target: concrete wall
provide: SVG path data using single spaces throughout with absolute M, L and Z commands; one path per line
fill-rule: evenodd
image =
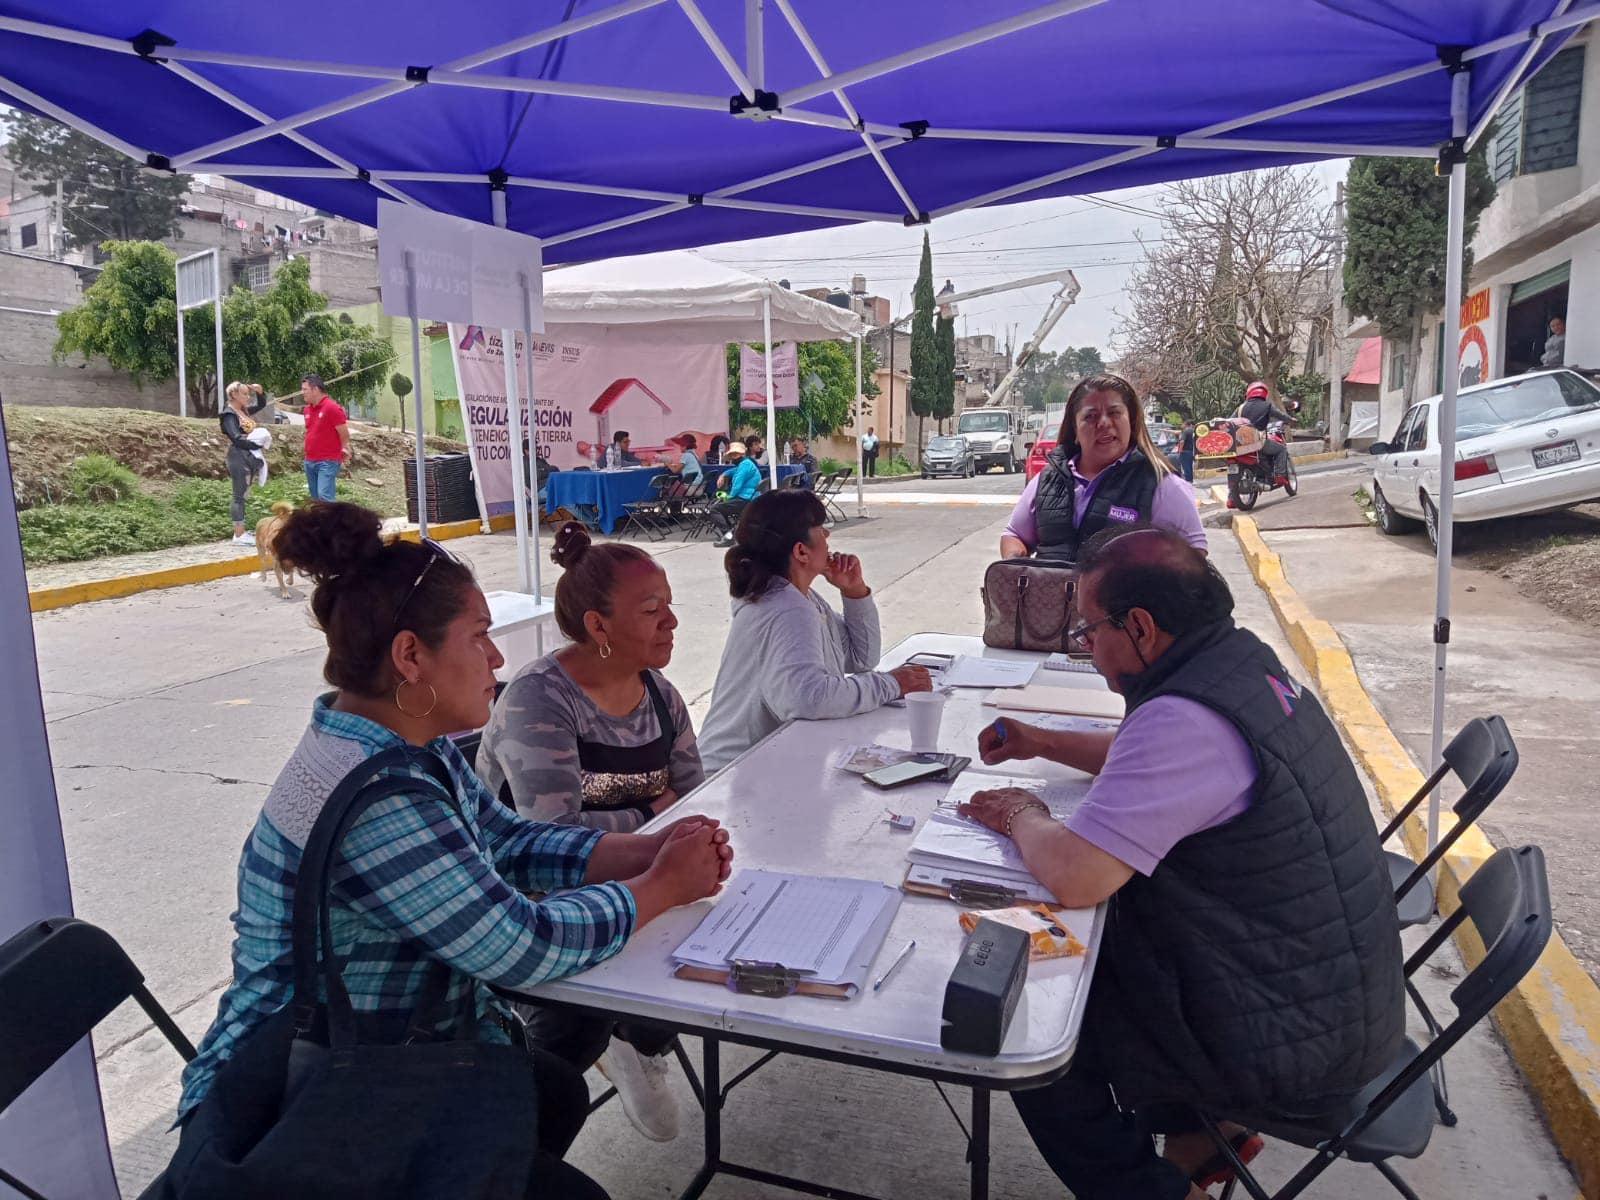
M 59 364 L 52 362 L 51 349 L 57 336 L 54 315 L 0 309 L 0 400 L 7 404 L 79 407 L 127 407 L 174 413 L 178 410 L 176 384 L 136 387 L 126 375 L 112 368 L 102 360 L 87 360 L 75 355 Z
M 0 305 L 31 309 L 61 311 L 75 306 L 81 301 L 83 289 L 92 282 L 97 272 L 91 268 L 83 268 L 29 254 L 0 251 Z

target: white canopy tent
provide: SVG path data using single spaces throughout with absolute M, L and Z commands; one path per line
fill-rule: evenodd
M 862 399 L 861 340 L 866 328 L 857 314 L 688 251 L 667 251 L 549 270 L 544 278 L 544 318 L 546 331 L 599 347 L 614 338 L 638 342 L 712 344 L 760 340 L 764 343 L 856 339 L 856 395 L 853 414 L 860 420 Z M 771 372 L 767 376 L 767 441 L 769 449 L 769 477 L 776 486 L 777 453 L 773 441 L 775 402 Z M 857 507 L 862 506 L 860 447 L 857 439 Z

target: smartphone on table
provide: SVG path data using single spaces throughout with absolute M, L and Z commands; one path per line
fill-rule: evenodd
M 888 789 L 919 781 L 942 777 L 949 768 L 949 764 L 942 761 L 926 762 L 910 761 L 868 772 L 863 777 L 866 781 L 882 789 Z

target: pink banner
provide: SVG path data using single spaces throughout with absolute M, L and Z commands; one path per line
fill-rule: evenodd
M 775 408 L 799 408 L 798 364 L 796 342 L 784 342 L 773 346 L 772 351 L 774 400 Z M 766 368 L 768 355 L 747 344 L 740 346 L 740 376 L 741 406 L 746 409 L 764 409 L 766 405 Z
M 630 451 L 646 462 L 675 460 L 682 449 L 676 440 L 686 433 L 695 435 L 702 459 L 711 437 L 728 429 L 726 354 L 723 345 L 641 345 L 610 337 L 600 346 L 535 334 L 532 356 L 534 403 L 532 426 L 539 455 L 559 470 L 592 464 L 618 431 L 630 434 Z M 483 503 L 489 515 L 512 511 L 511 439 L 500 330 L 450 325 L 458 388 Z M 527 389 L 527 375 L 519 338 L 517 355 L 519 395 Z

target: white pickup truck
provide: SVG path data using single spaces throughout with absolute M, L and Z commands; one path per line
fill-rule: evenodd
M 1026 434 L 1026 409 L 1019 407 L 980 407 L 965 410 L 958 415 L 956 433 L 966 439 L 972 451 L 975 469 L 981 473 L 998 464 L 1009 474 L 1017 471 L 1026 452 L 1024 446 L 1029 439 Z

